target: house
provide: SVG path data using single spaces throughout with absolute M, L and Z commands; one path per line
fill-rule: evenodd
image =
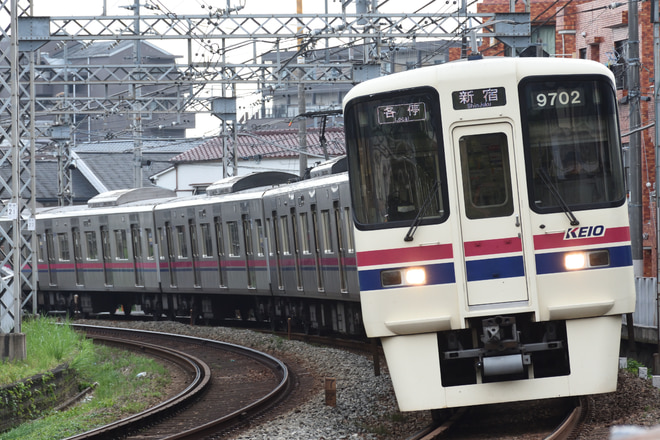
M 298 129 L 285 129 L 246 131 L 238 133 L 235 141 L 230 137 L 218 137 L 211 139 L 172 158 L 170 167 L 158 173 L 151 174 L 150 179 L 156 185 L 176 191 L 180 195 L 203 193 L 210 184 L 223 178 L 223 157 L 230 163 L 235 150 L 237 167 L 235 175 L 243 175 L 258 171 L 281 171 L 299 175 L 299 152 Z M 312 128 L 307 130 L 308 166 L 324 161 L 328 158 L 334 158 L 345 154 L 344 132 L 342 127 L 333 127 L 325 130 L 326 149 L 321 146 L 321 130 Z

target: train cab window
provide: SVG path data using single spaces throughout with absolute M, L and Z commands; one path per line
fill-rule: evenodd
M 234 256 L 232 257 L 240 256 L 241 251 L 240 242 L 240 236 L 238 227 L 238 223 L 236 221 L 232 221 L 227 223 L 229 243 L 229 256 Z
M 582 76 L 559 76 L 535 78 L 522 81 L 519 87 L 521 98 L 521 113 L 523 117 L 523 135 L 526 159 L 530 206 L 538 213 L 561 212 L 563 204 L 575 210 L 621 205 L 625 200 L 624 182 L 615 92 L 607 77 Z
M 98 247 L 96 235 L 96 231 L 86 231 L 85 234 L 86 249 L 87 251 L 86 255 L 86 259 L 90 261 L 98 261 Z
M 200 226 L 201 235 L 202 255 L 204 257 L 212 257 L 213 255 L 212 239 L 210 227 L 209 223 L 201 223 Z
M 459 142 L 460 156 L 463 180 L 464 202 L 467 218 L 476 219 L 507 216 L 513 214 L 513 204 L 510 175 L 507 136 L 503 133 L 490 133 L 460 137 Z
M 185 227 L 182 225 L 176 225 L 176 235 L 179 254 L 178 252 L 178 258 L 188 258 L 188 250 L 185 237 Z
M 425 87 L 417 89 L 379 94 L 348 102 L 345 113 L 347 150 L 349 162 L 350 185 L 356 225 L 361 229 L 368 228 L 401 227 L 409 224 L 419 215 L 420 224 L 431 224 L 443 221 L 448 217 L 447 191 L 442 138 L 440 124 L 439 96 L 435 89 Z
M 128 250 L 127 235 L 125 230 L 114 230 L 115 239 L 116 255 L 116 260 L 128 260 Z
M 57 233 L 57 240 L 59 252 L 59 261 L 70 261 L 70 255 L 68 239 L 68 233 Z

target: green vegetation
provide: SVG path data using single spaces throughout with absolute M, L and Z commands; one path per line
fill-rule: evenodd
M 626 370 L 637 376 L 639 375 L 639 367 L 644 367 L 644 365 L 636 360 L 632 358 L 627 358 L 627 366 Z M 651 370 L 649 367 L 648 372 L 648 377 L 651 377 Z
M 42 318 L 23 323 L 23 330 L 26 335 L 27 359 L 21 362 L 3 363 L 0 367 L 0 384 L 11 383 L 54 368 L 66 362 L 76 371 L 81 390 L 94 383 L 98 384 L 89 399 L 64 412 L 52 411 L 39 419 L 22 425 L 11 431 L 0 434 L 0 440 L 25 439 L 39 440 L 65 438 L 144 410 L 162 400 L 161 392 L 169 381 L 169 374 L 165 368 L 150 358 L 103 346 L 97 346 L 74 331 L 68 324 L 56 325 L 54 320 Z

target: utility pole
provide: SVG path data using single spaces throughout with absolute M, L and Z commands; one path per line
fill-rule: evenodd
M 627 71 L 630 135 L 629 139 L 630 163 L 630 213 L 632 252 L 633 265 L 635 276 L 639 277 L 643 276 L 642 224 L 642 202 L 641 155 L 641 132 L 637 130 L 640 126 L 640 111 L 639 58 L 638 2 L 634 0 L 628 0 L 628 28 L 629 32 L 628 45 L 628 67 Z
M 142 160 L 142 139 L 141 86 L 137 81 L 130 86 L 133 88 L 133 99 L 134 105 L 137 109 L 133 116 L 133 131 L 134 145 L 133 150 L 134 172 L 134 188 L 141 188 L 143 183 Z M 133 73 L 139 77 L 135 79 L 141 80 L 141 68 L 142 60 L 141 49 L 142 39 L 135 38 L 133 47 L 134 67 L 137 70 Z M 133 9 L 134 17 L 134 33 L 136 37 L 140 35 L 140 7 L 139 0 L 134 0 Z
M 306 171 L 307 167 L 307 123 L 305 118 L 300 118 L 298 122 L 298 128 L 299 148 L 300 152 L 299 157 L 299 175 L 302 179 Z M 305 72 L 303 68 L 299 71 L 298 94 L 298 114 L 306 113 L 305 85 L 304 80 Z M 304 42 L 302 38 L 298 37 L 298 64 L 304 64 L 303 47 Z M 303 10 L 302 4 L 302 0 L 297 0 L 297 14 L 302 14 Z M 302 32 L 301 27 L 298 32 Z
M 629 112 L 629 126 L 630 136 L 629 140 L 630 164 L 630 203 L 629 208 L 633 269 L 636 278 L 643 276 L 642 224 L 642 198 L 641 159 L 641 131 L 639 130 L 641 118 L 640 110 L 639 55 L 638 2 L 634 0 L 628 0 L 628 24 L 629 28 L 628 49 L 628 68 L 627 72 Z M 633 319 L 633 313 L 627 313 L 626 320 L 628 335 L 628 351 L 632 353 L 635 349 Z
M 654 63 L 654 91 L 655 113 L 655 187 L 653 188 L 655 196 L 656 223 L 660 212 L 660 186 L 660 145 L 660 71 L 660 5 L 655 0 L 652 4 L 653 39 Z M 654 371 L 660 371 L 660 322 L 658 322 L 657 335 L 657 351 L 654 355 Z M 656 269 L 660 271 L 660 229 L 656 229 Z M 656 309 L 660 311 L 660 285 L 656 285 Z M 660 272 L 656 273 L 656 279 L 660 280 Z

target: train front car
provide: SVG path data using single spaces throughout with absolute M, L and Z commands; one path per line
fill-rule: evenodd
M 614 84 L 610 71 L 597 63 L 583 60 L 498 58 L 450 63 L 379 78 L 356 86 L 345 98 L 345 119 L 362 309 L 367 335 L 381 338 L 400 409 L 406 411 L 610 392 L 616 387 L 621 314 L 633 311 L 635 300 L 631 252 Z

